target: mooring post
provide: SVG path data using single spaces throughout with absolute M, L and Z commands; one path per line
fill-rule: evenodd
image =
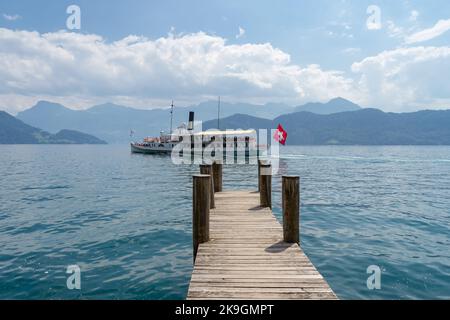
M 209 175 L 210 177 L 210 208 L 215 208 L 214 193 L 214 185 L 213 172 L 212 165 L 208 164 L 200 164 L 200 174 Z
M 198 175 L 193 175 L 193 215 L 192 219 L 193 227 L 192 225 L 193 235 L 193 254 L 194 264 L 196 257 L 197 253 L 199 244 L 209 241 L 209 224 L 210 202 L 210 190 L 211 186 L 210 179 L 211 179 L 210 175 Z
M 214 189 L 214 192 L 222 192 L 222 177 L 223 165 L 221 160 L 215 160 L 213 163 L 212 167 L 213 171 Z
M 300 202 L 300 191 L 299 193 L 300 180 L 299 176 L 282 176 L 282 200 L 283 222 L 283 237 L 285 242 L 290 243 L 296 243 L 300 244 L 299 231 L 299 224 Z
M 260 203 L 261 207 L 272 207 L 271 202 L 271 193 L 272 173 L 272 169 L 271 164 L 266 163 L 262 163 L 260 167 Z
M 266 164 L 269 162 L 265 160 L 258 159 L 258 191 L 262 190 L 261 189 L 260 187 L 261 181 L 261 166 L 262 164 Z
M 258 192 L 260 192 L 260 174 L 261 176 L 260 172 L 260 168 L 262 161 L 263 160 L 258 159 Z

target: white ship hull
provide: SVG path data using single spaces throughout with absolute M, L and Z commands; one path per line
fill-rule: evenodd
M 176 143 L 155 143 L 145 144 L 131 143 L 131 150 L 133 153 L 154 154 L 168 154 L 172 152 L 172 150 Z
M 174 137 L 161 134 L 160 138 L 145 138 L 142 143 L 134 142 L 130 144 L 132 153 L 157 154 L 171 154 L 175 146 L 180 143 L 188 143 L 181 148 L 184 150 L 180 150 L 180 156 L 186 151 L 190 154 L 200 155 L 202 158 L 207 147 L 215 141 L 217 137 L 223 140 L 223 149 L 219 152 L 223 152 L 224 157 L 231 155 L 235 157 L 242 155 L 246 157 L 258 156 L 258 148 L 256 142 L 256 131 L 252 130 L 230 130 L 226 131 L 210 131 L 184 134 L 180 134 Z M 194 143 L 199 145 L 194 147 Z
M 171 154 L 173 147 L 177 143 L 166 143 L 158 144 L 158 146 L 151 146 L 134 143 L 131 143 L 131 152 L 135 153 L 148 154 Z M 259 153 L 257 149 L 252 149 L 248 150 L 244 150 L 242 151 L 245 158 L 253 157 L 257 157 Z M 239 153 L 231 147 L 230 150 L 231 151 L 223 150 L 224 158 L 228 156 L 232 155 L 232 157 L 237 157 Z M 193 153 L 202 157 L 203 155 L 203 150 L 199 150 L 193 149 Z

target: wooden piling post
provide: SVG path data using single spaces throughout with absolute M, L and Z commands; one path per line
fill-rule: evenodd
M 285 242 L 290 243 L 299 243 L 299 225 L 300 203 L 300 194 L 299 192 L 300 180 L 298 176 L 282 176 L 282 200 L 283 222 L 283 237 Z
M 217 160 L 213 162 L 212 168 L 213 172 L 214 188 L 214 192 L 222 192 L 222 174 L 223 168 L 222 161 L 218 160 Z
M 261 165 L 264 164 L 269 163 L 267 162 L 269 161 L 265 160 L 258 159 L 258 179 L 257 177 L 258 181 L 258 191 L 262 190 L 261 189 L 260 187 L 261 181 Z
M 212 165 L 208 164 L 201 164 L 200 167 L 200 174 L 209 175 L 210 177 L 210 208 L 215 208 L 214 193 L 214 185 L 213 172 Z
M 260 174 L 261 176 L 260 172 L 260 168 L 262 160 L 258 159 L 258 192 L 260 192 Z
M 272 173 L 272 169 L 271 164 L 263 163 L 262 163 L 260 167 L 260 203 L 261 207 L 272 207 L 271 200 L 271 193 Z
M 196 258 L 199 244 L 209 241 L 209 224 L 210 202 L 210 191 L 211 185 L 210 181 L 211 177 L 208 175 L 193 175 L 193 216 L 192 218 L 193 224 L 192 228 L 193 232 L 193 253 L 194 263 Z

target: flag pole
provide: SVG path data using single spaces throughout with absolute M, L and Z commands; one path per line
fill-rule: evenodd
M 172 134 L 172 128 L 173 120 L 173 116 L 174 104 L 172 99 L 171 109 L 170 113 L 171 113 L 170 130 L 170 137 Z

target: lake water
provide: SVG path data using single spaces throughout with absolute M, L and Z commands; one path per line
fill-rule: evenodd
M 0 146 L 0 299 L 185 299 L 192 268 L 191 225 L 191 175 L 199 170 L 197 166 L 174 166 L 168 157 L 131 154 L 128 146 Z M 450 147 L 287 147 L 281 149 L 280 173 L 301 175 L 301 246 L 341 299 L 381 298 L 386 299 L 450 298 Z M 256 188 L 256 165 L 224 166 L 224 188 Z M 366 268 L 375 264 L 382 269 L 381 290 L 368 290 Z M 81 290 L 68 290 L 66 268 L 70 265 L 79 265 L 81 269 Z M 274 211 L 280 219 L 280 176 L 276 175 L 273 182 Z

